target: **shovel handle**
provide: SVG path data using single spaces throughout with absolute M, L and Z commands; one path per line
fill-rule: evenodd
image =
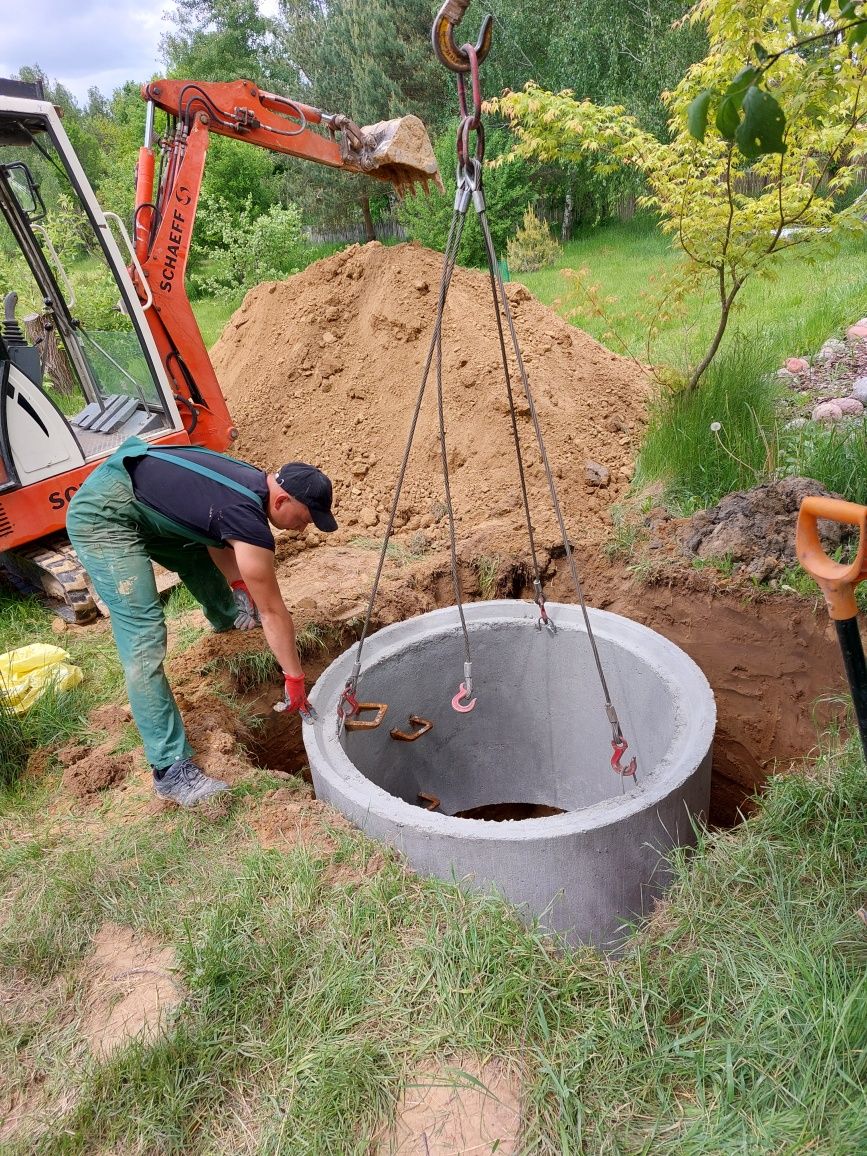
M 856 618 L 855 586 L 867 576 L 867 506 L 832 498 L 811 496 L 803 499 L 799 512 L 796 533 L 796 551 L 799 562 L 806 572 L 812 576 L 822 590 L 831 618 L 837 622 Z M 858 527 L 859 533 L 858 549 L 852 563 L 838 562 L 828 556 L 820 540 L 818 522 L 819 518 Z

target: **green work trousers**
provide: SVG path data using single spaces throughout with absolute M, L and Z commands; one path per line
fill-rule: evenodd
M 137 501 L 124 461 L 145 451 L 145 443 L 130 441 L 91 474 L 70 502 L 66 529 L 80 560 L 110 612 L 111 627 L 124 670 L 130 705 L 149 763 L 159 769 L 192 754 L 179 711 L 164 672 L 167 643 L 165 618 L 155 582 L 152 561 L 178 574 L 201 605 L 215 631 L 232 629 L 237 611 L 229 585 L 209 555 L 204 539 Z

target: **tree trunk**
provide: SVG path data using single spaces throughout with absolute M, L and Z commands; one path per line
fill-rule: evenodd
M 370 200 L 367 196 L 361 199 L 361 205 L 364 223 L 365 235 L 366 242 L 374 241 L 377 239 L 370 206 Z
M 57 341 L 57 332 L 50 314 L 31 314 L 23 319 L 23 326 L 31 345 L 38 349 L 44 373 L 58 393 L 68 395 L 74 393 L 78 385 L 77 376 L 65 351 Z
M 571 240 L 572 232 L 573 213 L 574 209 L 572 192 L 570 188 L 566 195 L 561 230 L 561 239 L 564 244 Z

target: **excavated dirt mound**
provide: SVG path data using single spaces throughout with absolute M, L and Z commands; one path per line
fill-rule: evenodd
M 281 283 L 266 283 L 250 291 L 211 353 L 216 371 L 241 435 L 238 454 L 267 469 L 297 458 L 318 464 L 334 481 L 340 540 L 381 532 L 393 493 L 434 324 L 442 256 L 420 246 L 370 244 L 348 248 Z M 613 354 L 534 299 L 522 285 L 512 282 L 507 289 L 547 449 L 571 532 L 595 540 L 602 534 L 607 506 L 622 494 L 632 473 L 632 448 L 643 424 L 647 382 L 635 365 Z M 489 280 L 486 273 L 459 268 L 454 273 L 444 320 L 443 374 L 447 447 L 455 512 L 466 526 L 498 518 L 505 533 L 520 528 L 520 492 Z M 435 376 L 431 372 L 397 520 L 407 535 L 424 531 L 434 544 L 444 539 L 446 526 L 437 424 Z M 526 401 L 518 406 L 520 434 L 528 463 L 531 505 L 541 536 L 553 536 L 555 525 Z M 516 364 L 512 363 L 513 386 L 521 393 Z
M 697 513 L 677 526 L 676 537 L 684 552 L 705 559 L 728 558 L 750 576 L 762 581 L 795 563 L 795 530 L 801 501 L 808 496 L 833 496 L 816 481 L 798 476 L 758 486 L 748 491 L 729 494 L 717 505 Z M 852 529 L 823 519 L 818 526 L 825 550 L 831 554 L 852 536 Z

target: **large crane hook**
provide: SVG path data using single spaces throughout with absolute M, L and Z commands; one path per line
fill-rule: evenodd
M 432 42 L 434 51 L 437 57 L 444 66 L 456 73 L 465 73 L 471 70 L 471 62 L 466 53 L 455 42 L 454 32 L 464 16 L 470 4 L 470 0 L 446 0 L 436 16 L 432 29 Z M 493 17 L 489 14 L 484 19 L 475 48 L 479 64 L 485 59 L 491 46 Z

